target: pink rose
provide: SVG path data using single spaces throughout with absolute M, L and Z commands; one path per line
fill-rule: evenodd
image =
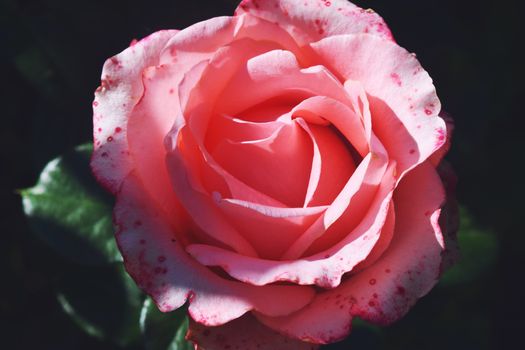
M 382 18 L 371 10 L 364 10 L 344 0 L 243 0 L 233 17 L 216 17 L 181 30 L 160 30 L 106 61 L 94 104 L 94 154 L 91 167 L 101 183 L 117 196 L 114 218 L 119 231 L 115 234 L 129 273 L 162 311 L 171 311 L 188 302 L 192 321 L 189 336 L 205 350 L 228 345 L 245 349 L 308 349 L 346 337 L 355 316 L 377 324 L 387 324 L 403 316 L 409 308 L 435 285 L 443 267 L 445 245 L 455 225 L 444 221 L 455 216 L 444 212 L 445 190 L 436 169 L 448 147 L 447 125 L 440 115 L 440 103 L 431 79 L 414 55 L 397 45 Z

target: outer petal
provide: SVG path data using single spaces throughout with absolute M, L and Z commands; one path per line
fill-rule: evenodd
M 91 163 L 93 171 L 98 180 L 113 193 L 117 192 L 121 183 L 134 166 L 132 160 L 129 156 L 129 147 L 127 137 L 127 124 L 132 110 L 143 94 L 142 73 L 146 67 L 158 65 L 159 53 L 166 44 L 178 31 L 172 30 L 158 31 L 106 61 L 103 68 L 101 85 L 95 93 L 95 100 L 93 104 L 94 116 L 94 140 L 95 148 Z
M 258 315 L 259 320 L 268 326 L 291 337 L 321 343 L 334 342 L 346 336 L 350 329 L 352 317 L 356 316 L 378 324 L 388 324 L 402 317 L 414 303 L 434 286 L 439 277 L 443 250 L 443 238 L 437 221 L 444 198 L 441 182 L 434 168 L 429 162 L 425 162 L 407 174 L 398 187 L 394 200 L 396 205 L 396 226 L 393 240 L 382 258 L 358 274 L 351 276 L 337 288 L 318 294 L 313 302 L 303 309 L 288 316 L 275 318 Z
M 242 18 L 227 17 L 226 16 L 212 18 L 192 25 L 179 32 L 179 35 L 172 37 L 170 41 L 166 44 L 164 50 L 160 53 L 161 59 L 161 63 L 164 64 L 176 62 L 180 65 L 193 66 L 195 63 L 210 58 L 218 48 L 231 42 L 234 38 L 237 26 L 242 22 Z
M 451 144 L 452 135 L 454 130 L 454 121 L 450 115 L 443 111 L 440 114 L 441 118 L 443 118 L 446 124 L 446 141 L 430 158 L 430 160 L 437 168 L 443 159 L 443 158 L 448 152 L 450 148 Z
M 386 24 L 381 17 L 371 10 L 364 10 L 345 0 L 258 0 L 243 0 L 236 11 L 236 15 L 247 13 L 254 16 L 259 17 L 271 22 L 277 23 L 291 34 L 300 46 L 317 41 L 324 37 L 341 34 L 370 33 L 386 39 L 392 39 L 392 36 Z
M 241 16 L 229 17 L 218 17 L 197 23 L 181 31 L 177 37 L 173 37 L 168 43 L 162 53 L 161 64 L 176 62 L 180 64 L 194 64 L 194 63 L 210 57 L 219 48 L 244 38 L 256 41 L 260 43 L 265 42 L 271 42 L 279 48 L 289 50 L 298 56 L 299 60 L 303 62 L 309 61 L 305 52 L 299 48 L 291 36 L 281 27 L 257 17 L 246 15 Z
M 162 311 L 170 311 L 179 307 L 189 300 L 189 312 L 192 318 L 198 322 L 210 326 L 223 324 L 239 317 L 250 310 L 257 310 L 261 313 L 274 316 L 287 314 L 303 307 L 310 302 L 314 295 L 313 288 L 298 286 L 274 286 L 256 287 L 223 279 L 188 256 L 178 242 L 178 233 L 173 218 L 155 204 L 148 196 L 140 180 L 132 173 L 125 180 L 118 195 L 114 216 L 118 228 L 117 241 L 124 258 L 126 269 L 142 289 L 151 296 Z
M 164 145 L 164 138 L 171 128 L 180 109 L 178 97 L 175 92 L 184 72 L 182 67 L 177 65 L 163 65 L 159 66 L 152 66 L 145 69 L 141 77 L 144 91 L 140 100 L 130 113 L 127 126 L 127 138 L 129 146 L 129 153 L 132 160 L 134 169 L 139 177 L 143 179 L 146 189 L 157 202 L 168 211 L 174 211 L 177 205 L 175 193 L 170 190 L 171 185 L 165 163 L 166 151 Z
M 318 345 L 304 342 L 288 338 L 266 327 L 259 322 L 251 315 L 247 315 L 219 327 L 206 327 L 194 322 L 190 322 L 190 326 L 186 338 L 190 340 L 196 344 L 196 350 L 234 349 L 251 350 L 313 350 L 318 349 Z
M 319 56 L 321 61 L 342 79 L 358 81 L 363 85 L 369 100 L 374 132 L 385 146 L 390 157 L 398 162 L 398 170 L 401 174 L 425 160 L 433 153 L 442 146 L 446 138 L 445 122 L 439 117 L 440 103 L 431 79 L 414 56 L 394 43 L 371 35 L 360 34 L 336 36 L 324 39 L 311 45 L 313 49 Z

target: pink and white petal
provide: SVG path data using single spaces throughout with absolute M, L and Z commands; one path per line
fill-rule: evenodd
M 130 113 L 127 128 L 127 138 L 129 146 L 129 154 L 133 161 L 135 171 L 144 182 L 146 188 L 152 197 L 156 199 L 158 203 L 169 211 L 174 211 L 178 204 L 174 192 L 170 191 L 171 185 L 168 173 L 165 164 L 166 150 L 164 146 L 165 135 L 169 132 L 180 112 L 179 100 L 176 91 L 184 73 L 178 65 L 162 65 L 149 67 L 144 70 L 141 78 L 143 82 L 143 96 Z
M 181 66 L 190 67 L 198 62 L 209 59 L 215 52 L 219 48 L 232 42 L 239 25 L 242 25 L 243 18 L 221 16 L 223 17 L 216 17 L 200 22 L 194 24 L 180 31 L 177 35 L 172 37 L 166 44 L 160 55 L 160 64 L 176 63 Z
M 119 247 L 123 255 L 126 269 L 142 289 L 153 298 L 160 310 L 166 312 L 180 307 L 188 300 L 190 304 L 189 313 L 194 320 L 205 325 L 212 326 L 220 325 L 242 316 L 246 312 L 253 310 L 272 316 L 285 315 L 300 309 L 311 301 L 315 293 L 312 288 L 300 286 L 272 286 L 256 287 L 222 278 L 197 262 L 185 253 L 177 237 L 181 233 L 172 215 L 160 208 L 148 195 L 136 174 L 132 173 L 125 180 L 118 195 L 114 213 L 115 222 L 118 228 L 116 236 Z
M 237 16 L 246 13 L 276 23 L 287 31 L 297 42 L 301 47 L 329 36 L 343 34 L 369 33 L 385 39 L 393 40 L 391 33 L 383 19 L 372 10 L 364 10 L 346 0 L 303 0 L 299 2 L 295 0 L 243 0 L 235 12 Z
M 378 240 L 383 230 L 390 230 L 395 220 L 387 217 L 394 214 L 389 209 L 392 193 L 396 179 L 393 175 L 395 165 L 390 166 L 370 208 L 362 220 L 361 224 L 348 234 L 345 238 L 329 249 L 312 256 L 291 260 L 276 261 L 244 256 L 228 250 L 203 244 L 191 244 L 186 247 L 186 251 L 202 264 L 209 266 L 219 266 L 231 276 L 242 282 L 260 286 L 275 282 L 285 281 L 303 285 L 309 285 L 313 284 L 325 288 L 335 288 L 340 284 L 342 275 L 349 271 L 367 257 Z
M 258 319 L 271 328 L 288 336 L 323 343 L 336 341 L 346 336 L 350 330 L 352 318 L 356 316 L 376 324 L 386 325 L 400 318 L 423 296 L 436 284 L 440 273 L 443 248 L 443 238 L 437 221 L 440 214 L 440 207 L 444 199 L 443 187 L 434 167 L 428 162 L 424 162 L 406 175 L 397 188 L 394 200 L 396 212 L 396 224 L 394 236 L 387 251 L 375 264 L 354 275 L 349 276 L 347 280 L 335 289 L 319 293 L 314 301 L 299 311 L 288 316 L 275 318 L 257 315 Z
M 446 125 L 446 140 L 444 144 L 430 157 L 430 161 L 437 167 L 441 162 L 450 149 L 452 136 L 454 129 L 454 121 L 451 116 L 447 113 L 441 110 L 440 117 L 445 121 Z
M 199 61 L 209 59 L 219 48 L 243 39 L 248 39 L 262 43 L 272 42 L 275 48 L 290 50 L 296 54 L 301 62 L 307 63 L 309 57 L 305 49 L 300 49 L 290 34 L 280 27 L 270 22 L 264 20 L 258 17 L 247 15 L 241 15 L 233 17 L 217 17 L 197 23 L 180 31 L 180 35 L 173 38 L 168 43 L 162 53 L 161 58 L 161 63 L 169 63 L 176 62 L 180 65 L 191 65 Z
M 196 344 L 196 350 L 234 349 L 251 350 L 314 350 L 319 349 L 317 345 L 288 338 L 270 329 L 258 322 L 256 318 L 248 313 L 240 318 L 218 327 L 207 327 L 192 321 L 191 320 L 186 338 Z
M 373 131 L 385 146 L 390 157 L 397 161 L 401 176 L 407 171 L 425 160 L 443 144 L 446 138 L 445 122 L 439 117 L 440 103 L 431 79 L 414 56 L 393 42 L 371 35 L 360 34 L 356 35 L 343 35 L 326 38 L 312 45 L 313 50 L 318 54 L 321 61 L 335 74 L 344 80 L 360 81 L 367 93 L 371 111 Z
M 94 152 L 91 162 L 91 166 L 96 177 L 105 187 L 113 193 L 117 192 L 122 181 L 134 167 L 133 161 L 129 156 L 129 148 L 127 134 L 127 126 L 132 110 L 143 94 L 142 73 L 145 68 L 159 64 L 159 53 L 170 39 L 176 34 L 177 30 L 167 30 L 157 32 L 138 42 L 105 62 L 101 79 L 101 85 L 95 93 L 95 99 L 93 103 L 94 139 Z

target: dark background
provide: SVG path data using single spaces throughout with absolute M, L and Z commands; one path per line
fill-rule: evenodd
M 436 349 L 508 349 L 520 346 L 523 330 L 523 278 L 525 235 L 523 228 L 523 142 L 523 56 L 517 52 L 524 43 L 521 20 L 525 12 L 521 1 L 469 1 L 447 0 L 439 1 L 378 0 L 354 2 L 360 6 L 373 8 L 385 18 L 400 45 L 415 53 L 433 78 L 445 110 L 455 118 L 456 126 L 452 149 L 448 157 L 459 177 L 458 201 L 468 209 L 478 228 L 495 235 L 499 243 L 497 264 L 485 269 L 481 275 L 450 287 L 437 287 L 402 320 L 378 333 L 374 330 L 357 332 L 355 344 L 351 341 L 330 347 L 334 349 Z M 84 334 L 62 311 L 56 300 L 53 284 L 58 266 L 65 264 L 31 233 L 23 214 L 20 199 L 14 190 L 32 186 L 46 162 L 70 148 L 91 139 L 91 103 L 104 60 L 127 47 L 131 39 L 143 37 L 159 29 L 180 28 L 211 17 L 232 14 L 236 3 L 230 0 L 187 1 L 65 0 L 0 0 L 0 60 L 1 92 L 0 165 L 1 204 L 0 273 L 0 344 L 8 344 L 7 349 L 119 349 L 113 345 L 98 341 Z

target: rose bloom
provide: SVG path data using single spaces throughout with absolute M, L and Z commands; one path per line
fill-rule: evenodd
M 188 336 L 201 349 L 312 349 L 348 336 L 354 316 L 376 324 L 388 324 L 402 317 L 419 298 L 431 290 L 449 261 L 456 221 L 451 171 L 440 162 L 448 147 L 451 125 L 440 116 L 440 103 L 431 79 L 414 55 L 397 45 L 383 19 L 373 11 L 362 9 L 344 0 L 243 0 L 232 17 L 216 17 L 181 30 L 163 30 L 135 43 L 105 63 L 94 103 L 94 153 L 91 165 L 96 176 L 117 198 L 114 214 L 117 241 L 128 272 L 163 312 L 171 311 L 187 303 L 191 320 Z

